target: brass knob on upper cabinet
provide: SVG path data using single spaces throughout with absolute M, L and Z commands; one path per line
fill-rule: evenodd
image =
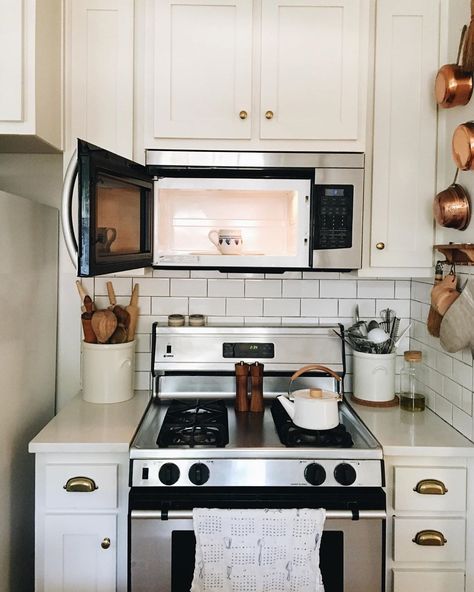
M 271 119 L 272 119 L 274 115 L 273 111 L 269 110 L 267 111 L 266 111 L 265 115 L 266 119 L 270 120 Z
M 385 247 L 385 243 L 381 242 L 377 242 L 379 243 L 376 243 L 376 248 L 379 250 L 383 250 Z
M 103 549 L 109 549 L 111 544 L 110 538 L 106 537 L 105 537 L 101 543 L 102 550 Z
M 244 120 L 247 119 L 248 115 L 247 111 L 243 110 L 241 111 L 240 111 L 239 115 L 240 119 Z

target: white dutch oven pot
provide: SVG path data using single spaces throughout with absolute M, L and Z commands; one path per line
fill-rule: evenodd
M 318 365 L 308 365 L 298 370 L 291 376 L 288 393 L 288 397 L 280 395 L 278 399 L 289 415 L 295 425 L 302 428 L 312 430 L 325 430 L 335 428 L 339 423 L 338 402 L 342 400 L 342 396 L 338 392 L 324 391 L 321 389 L 303 389 L 291 392 L 293 381 L 300 376 L 308 371 L 315 370 L 323 371 L 333 377 L 340 383 L 342 378 L 332 370 L 324 366 Z M 292 395 L 294 402 L 289 399 Z

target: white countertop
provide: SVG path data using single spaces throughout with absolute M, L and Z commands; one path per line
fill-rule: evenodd
M 89 403 L 83 400 L 80 393 L 57 414 L 29 444 L 29 452 L 35 453 L 46 452 L 127 452 L 150 399 L 150 391 L 136 391 L 133 398 L 122 403 L 104 404 Z
M 474 444 L 430 410 L 426 409 L 422 412 L 407 412 L 398 407 L 386 408 L 376 408 L 363 406 L 355 403 L 349 399 L 352 407 L 382 446 L 385 456 L 462 456 L 474 456 Z

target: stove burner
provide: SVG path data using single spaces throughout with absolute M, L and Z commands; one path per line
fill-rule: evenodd
M 228 442 L 228 431 L 227 410 L 224 402 L 220 400 L 212 401 L 201 401 L 185 402 L 173 400 L 166 414 L 157 439 L 158 445 L 163 448 L 180 446 L 192 448 L 198 446 L 224 447 Z
M 281 443 L 288 447 L 308 446 L 317 447 L 349 448 L 353 446 L 353 441 L 351 435 L 347 431 L 345 426 L 341 423 L 333 429 L 325 430 L 308 430 L 295 425 L 279 401 L 275 399 L 272 404 L 271 411 Z

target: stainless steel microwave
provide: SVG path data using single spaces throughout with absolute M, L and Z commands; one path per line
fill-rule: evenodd
M 174 269 L 185 268 L 217 269 L 224 271 L 347 270 L 361 268 L 364 153 L 306 153 L 148 150 L 144 166 L 78 139 L 77 155 L 68 167 L 63 191 L 62 222 L 66 245 L 80 276 L 92 276 L 149 266 Z M 76 176 L 78 176 L 78 242 L 73 229 L 72 195 Z

